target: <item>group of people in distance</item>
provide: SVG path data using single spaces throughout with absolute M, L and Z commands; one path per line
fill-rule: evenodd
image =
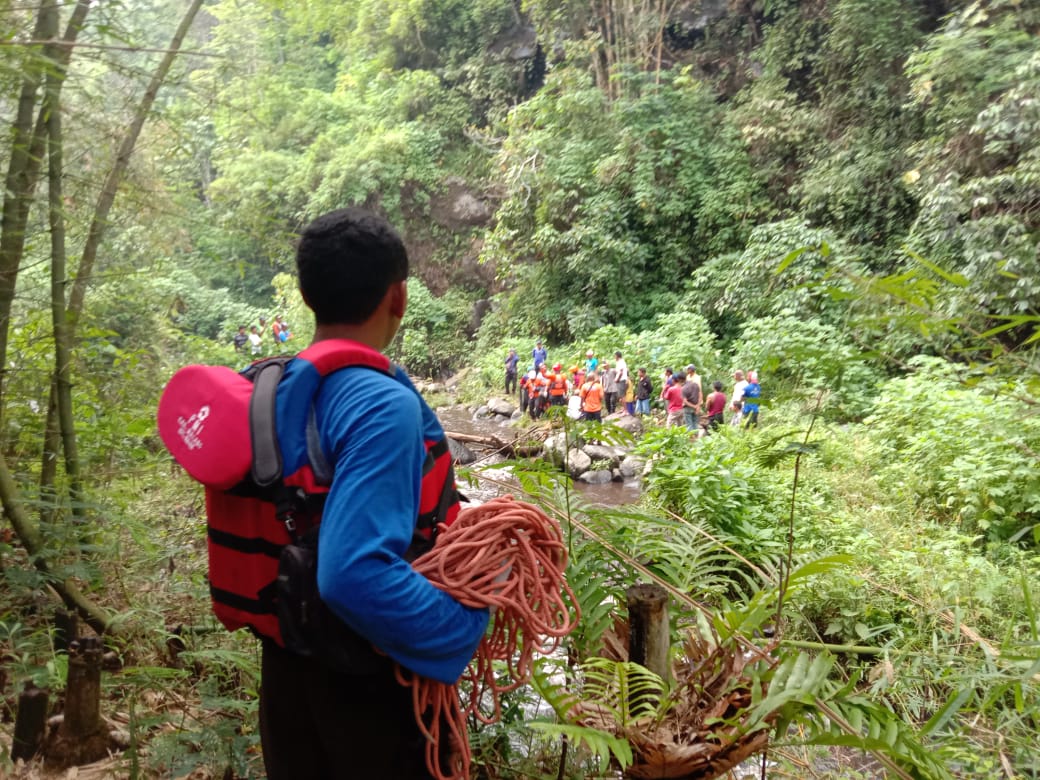
M 701 436 L 723 425 L 727 404 L 732 414 L 730 424 L 734 426 L 755 427 L 758 422 L 761 389 L 756 371 L 736 370 L 733 375 L 734 383 L 732 393 L 727 399 L 722 381 L 712 382 L 712 392 L 705 396 L 702 379 L 692 364 L 683 371 L 673 372 L 672 368 L 666 368 L 664 374 L 664 385 L 660 396 L 666 403 L 666 426 L 682 425 Z
M 621 352 L 615 351 L 613 364 L 601 362 L 592 349 L 587 351 L 585 360 L 566 369 L 558 362 L 549 367 L 547 351 L 540 340 L 532 351 L 531 367 L 519 377 L 518 368 L 520 359 L 515 349 L 511 349 L 505 360 L 505 391 L 508 396 L 519 391 L 520 408 L 533 419 L 537 419 L 549 406 L 567 406 L 572 415 L 588 420 L 601 420 L 604 414 L 612 414 L 619 408 L 630 414 L 637 414 L 636 403 L 645 399 L 648 413 L 651 388 L 644 369 L 640 369 L 638 377 L 634 382 Z
M 530 368 L 520 376 L 518 369 L 520 358 L 515 349 L 510 349 L 504 363 L 505 371 L 504 389 L 507 396 L 519 392 L 520 409 L 536 420 L 549 406 L 568 406 L 572 415 L 587 420 L 598 420 L 619 410 L 630 415 L 649 415 L 654 388 L 645 368 L 639 368 L 635 377 L 631 376 L 621 351 L 615 351 L 613 364 L 599 361 L 593 350 L 587 350 L 585 363 L 564 369 L 560 362 L 548 366 L 548 351 L 538 340 L 531 354 Z M 761 390 L 756 371 L 735 370 L 733 391 L 727 398 L 721 381 L 712 382 L 712 392 L 705 394 L 701 378 L 692 364 L 683 371 L 674 372 L 671 368 L 665 368 L 659 397 L 666 405 L 666 426 L 683 425 L 700 436 L 723 425 L 727 406 L 732 413 L 730 423 L 735 426 L 753 427 L 757 425 Z
M 233 345 L 236 352 L 244 352 L 248 343 L 250 355 L 259 356 L 264 353 L 264 346 L 263 335 L 266 331 L 266 318 L 259 317 L 259 326 L 251 325 L 247 334 L 245 325 L 240 325 L 237 332 L 233 338 Z M 289 327 L 283 320 L 281 315 L 276 315 L 271 325 L 271 336 L 276 349 L 293 337 Z

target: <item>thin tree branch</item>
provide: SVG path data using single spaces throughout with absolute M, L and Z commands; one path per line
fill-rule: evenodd
M 16 47 L 21 46 L 37 46 L 41 45 L 70 48 L 128 52 L 135 53 L 156 53 L 217 58 L 226 58 L 225 54 L 195 50 L 183 50 L 176 48 L 159 48 L 138 46 L 84 43 L 62 39 L 34 38 L 29 40 L 17 41 L 0 41 L 0 46 Z

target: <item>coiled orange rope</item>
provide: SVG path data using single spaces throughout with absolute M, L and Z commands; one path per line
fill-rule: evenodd
M 414 568 L 466 606 L 492 608 L 491 627 L 480 642 L 474 658 L 458 683 L 468 682 L 468 701 L 461 702 L 458 684 L 448 685 L 412 674 L 398 667 L 397 678 L 402 685 L 411 686 L 417 721 L 427 740 L 426 763 L 436 780 L 468 778 L 471 758 L 466 727 L 466 715 L 473 715 L 486 724 L 500 719 L 500 694 L 516 689 L 530 679 L 534 653 L 550 654 L 575 626 L 579 617 L 576 600 L 564 577 L 568 553 L 558 523 L 536 506 L 505 496 L 461 512 L 450 527 L 441 526 L 435 547 L 413 563 Z M 442 765 L 441 726 L 447 726 L 453 754 L 447 772 Z M 506 662 L 508 682 L 496 679 L 495 661 Z M 478 705 L 489 696 L 493 708 L 491 716 L 483 714 Z

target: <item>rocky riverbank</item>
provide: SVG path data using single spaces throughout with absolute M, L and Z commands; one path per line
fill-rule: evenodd
M 462 443 L 464 447 L 452 446 L 456 459 L 465 465 L 478 459 L 474 449 L 499 449 L 505 452 L 520 452 L 529 457 L 541 457 L 555 465 L 575 479 L 591 485 L 639 480 L 645 470 L 645 460 L 632 454 L 633 444 L 610 444 L 587 440 L 582 436 L 581 426 L 572 424 L 566 431 L 558 420 L 545 419 L 532 421 L 522 415 L 516 403 L 500 397 L 491 397 L 485 404 L 478 406 L 452 406 L 439 408 L 437 412 L 450 436 L 455 433 L 456 444 Z M 624 439 L 633 440 L 643 434 L 642 418 L 616 412 L 603 420 L 627 433 Z

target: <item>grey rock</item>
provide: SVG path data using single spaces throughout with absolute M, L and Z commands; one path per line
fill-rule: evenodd
M 566 460 L 566 469 L 570 476 L 577 477 L 590 469 L 592 463 L 591 458 L 580 450 L 572 450 L 568 452 Z
M 632 415 L 623 415 L 614 421 L 617 426 L 630 433 L 635 434 L 642 434 L 644 427 L 640 417 Z
M 448 445 L 451 456 L 454 461 L 462 465 L 468 465 L 476 461 L 478 457 L 474 452 L 464 445 L 448 437 Z
M 624 476 L 619 468 L 615 468 L 611 470 L 612 477 L 612 481 L 617 482 L 624 482 Z
M 623 476 L 631 478 L 642 474 L 646 463 L 644 459 L 634 456 L 628 455 L 621 463 L 619 469 Z
M 479 225 L 485 223 L 490 217 L 492 213 L 491 206 L 486 202 L 479 199 L 469 192 L 463 192 L 456 197 L 452 204 L 451 213 L 454 218 L 463 224 L 472 225 Z
M 583 452 L 589 456 L 594 461 L 604 461 L 608 462 L 613 466 L 619 462 L 620 458 L 617 448 L 594 444 L 589 444 L 582 448 Z
M 493 413 L 499 415 L 508 417 L 512 415 L 517 409 L 516 405 L 502 398 L 490 398 L 487 403 L 487 408 Z
M 558 466 L 563 464 L 566 442 L 564 434 L 560 433 L 547 437 L 543 445 L 543 452 L 546 459 Z
M 611 470 L 595 470 L 583 472 L 577 479 L 590 484 L 607 484 L 614 480 Z

